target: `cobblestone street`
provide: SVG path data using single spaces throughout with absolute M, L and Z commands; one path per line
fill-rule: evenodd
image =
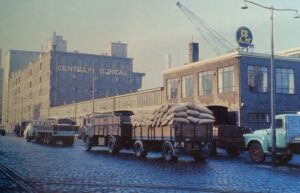
M 270 158 L 262 165 L 255 165 L 251 163 L 247 153 L 242 154 L 239 158 L 228 158 L 226 154 L 221 152 L 219 157 L 212 158 L 208 158 L 205 163 L 194 162 L 193 158 L 187 157 L 183 157 L 179 159 L 177 163 L 167 163 L 163 161 L 159 153 L 150 153 L 146 159 L 139 159 L 130 151 L 123 151 L 118 155 L 109 155 L 104 148 L 96 148 L 89 152 L 85 152 L 83 144 L 81 140 L 77 140 L 73 147 L 54 146 L 54 147 L 27 142 L 22 138 L 11 136 L 0 137 L 0 192 L 279 192 L 299 192 L 300 188 L 300 157 L 296 155 L 289 165 L 272 168 Z

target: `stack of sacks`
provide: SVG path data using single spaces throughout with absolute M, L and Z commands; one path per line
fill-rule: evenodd
M 156 110 L 150 109 L 146 109 L 148 110 L 142 110 L 136 111 L 133 113 L 135 114 L 130 117 L 131 118 L 131 122 L 134 127 L 141 126 L 148 126 L 152 125 L 153 120 L 154 116 L 153 115 L 155 114 Z
M 157 127 L 162 126 L 171 125 L 175 123 L 183 123 L 190 124 L 188 123 L 197 124 L 204 124 L 216 122 L 212 112 L 208 108 L 199 106 L 195 104 L 191 103 L 180 103 L 178 104 L 165 104 L 158 108 L 154 111 L 140 111 L 135 113 L 131 118 L 133 126 L 148 126 Z

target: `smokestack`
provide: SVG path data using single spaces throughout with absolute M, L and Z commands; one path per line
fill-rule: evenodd
M 189 63 L 191 63 L 199 61 L 199 44 L 195 42 L 191 42 L 190 44 L 189 42 Z
M 166 69 L 170 69 L 171 67 L 171 54 L 166 54 L 165 57 L 165 61 Z

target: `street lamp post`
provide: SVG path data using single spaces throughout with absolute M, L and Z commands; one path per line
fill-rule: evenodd
M 272 165 L 275 166 L 276 166 L 276 129 L 274 125 L 275 105 L 274 98 L 274 63 L 273 65 L 274 59 L 274 38 L 273 19 L 273 12 L 276 11 L 289 11 L 294 12 L 297 14 L 293 17 L 295 18 L 299 18 L 298 10 L 294 9 L 281 9 L 275 8 L 272 6 L 268 7 L 249 0 L 244 0 L 245 5 L 242 7 L 240 8 L 245 9 L 247 9 L 248 8 L 247 3 L 249 3 L 262 8 L 270 10 L 271 30 L 271 53 L 270 64 L 270 68 L 271 90 L 270 88 L 271 95 L 270 99 L 271 105 L 271 120 L 272 142 L 272 146 L 271 150 L 272 156 Z
M 94 113 L 95 99 L 95 69 L 94 67 L 93 72 L 92 87 L 92 117 L 94 117 Z

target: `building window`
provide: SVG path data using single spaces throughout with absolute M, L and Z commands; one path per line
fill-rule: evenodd
M 172 79 L 168 79 L 167 82 L 167 99 L 176 99 L 177 97 L 178 85 L 177 81 L 178 82 L 177 78 L 170 78 Z
M 258 123 L 268 123 L 270 121 L 269 116 L 269 114 L 265 113 L 249 113 L 248 117 L 249 121 L 249 122 Z
M 294 94 L 295 90 L 294 85 L 294 70 L 292 69 L 280 68 L 276 68 L 276 93 Z
M 185 75 L 187 76 L 183 76 L 182 79 L 182 98 L 191 97 L 193 96 L 193 75 Z
M 248 83 L 249 91 L 256 92 L 267 92 L 268 87 L 267 78 L 267 67 L 257 66 L 249 65 L 248 68 Z
M 40 75 L 39 80 L 40 84 L 42 81 L 42 77 Z
M 72 74 L 72 79 L 75 80 L 76 80 L 76 74 Z
M 77 87 L 75 85 L 73 88 L 72 86 L 72 91 L 75 93 L 77 91 Z
M 32 86 L 32 82 L 30 80 L 29 84 L 29 88 L 33 87 Z
M 202 95 L 211 95 L 212 93 L 212 73 L 211 71 L 208 71 L 204 72 L 200 72 L 199 75 L 199 93 L 200 97 Z
M 233 92 L 234 90 L 234 67 L 232 66 L 228 66 L 230 67 L 219 68 L 218 71 L 218 89 L 219 93 L 224 93 Z

